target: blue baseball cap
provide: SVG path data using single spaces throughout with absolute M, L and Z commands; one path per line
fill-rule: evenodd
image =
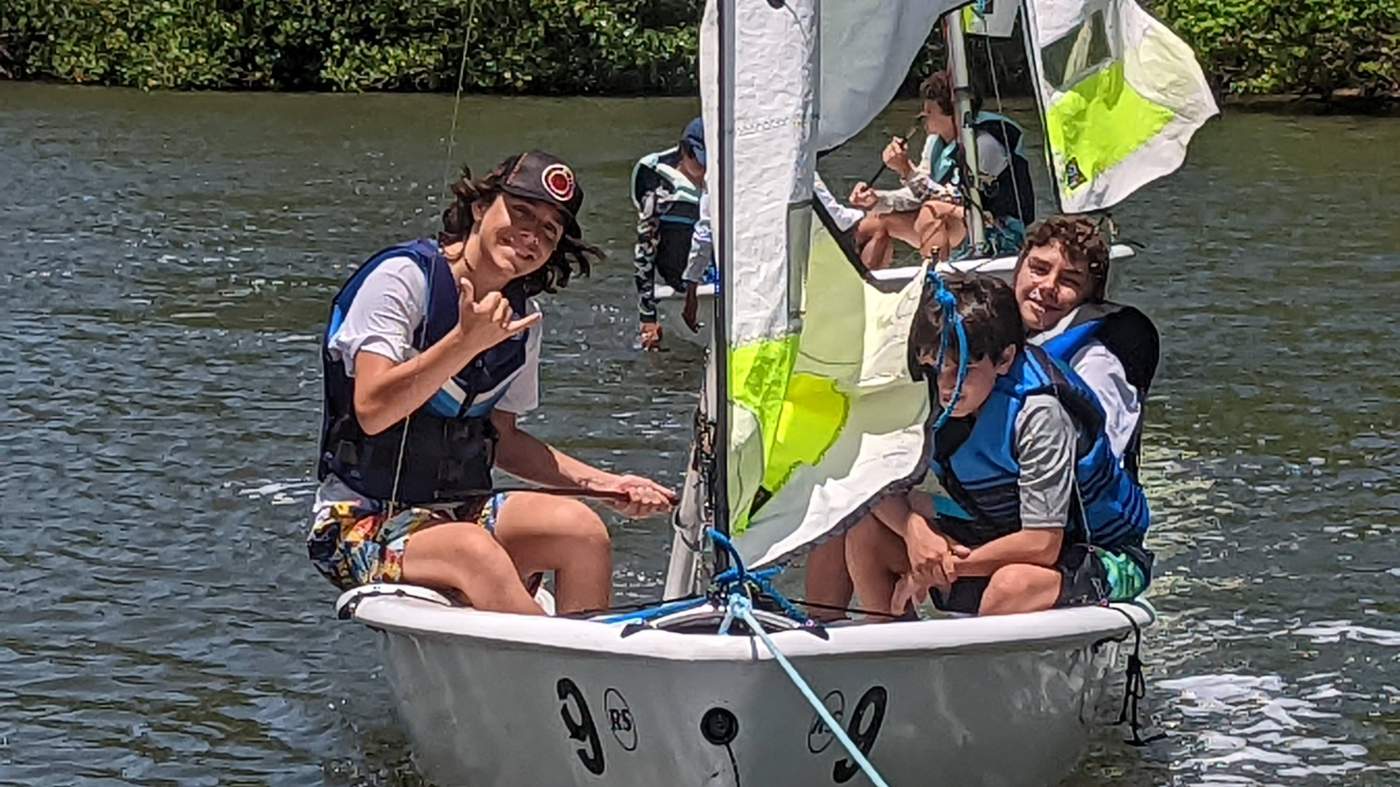
M 696 117 L 686 126 L 682 135 L 681 141 L 688 147 L 699 164 L 703 167 L 707 166 L 703 123 L 702 118 Z

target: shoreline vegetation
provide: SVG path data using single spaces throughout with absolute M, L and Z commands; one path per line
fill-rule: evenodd
M 208 90 L 450 92 L 456 87 L 464 40 L 470 32 L 462 89 L 472 94 L 685 96 L 696 94 L 698 2 L 687 0 L 420 0 L 407 4 L 392 0 L 10 0 L 0 5 L 0 78 L 131 87 L 149 90 Z M 1192 45 L 1220 99 L 1243 110 L 1321 112 L 1393 112 L 1400 108 L 1400 0 L 1142 0 L 1144 6 Z M 990 95 L 992 74 L 1003 95 L 1026 95 L 1029 85 L 1019 39 L 972 47 L 973 73 L 982 76 L 984 95 Z M 936 34 L 918 60 L 902 93 L 909 96 L 920 78 L 944 59 Z

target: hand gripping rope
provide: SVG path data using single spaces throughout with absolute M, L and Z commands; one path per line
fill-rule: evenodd
M 773 599 L 788 615 L 796 620 L 806 621 L 806 617 L 771 586 L 771 579 L 777 572 L 776 567 L 749 573 L 729 538 L 713 529 L 706 529 L 706 535 L 718 546 L 728 552 L 732 561 L 732 567 L 716 577 L 712 592 L 728 589 L 728 597 L 725 616 L 718 632 L 726 635 L 735 619 L 742 621 L 768 650 L 793 684 L 875 787 L 888 787 L 887 783 L 827 709 L 811 688 L 764 630 L 753 613 L 751 593 L 756 589 Z

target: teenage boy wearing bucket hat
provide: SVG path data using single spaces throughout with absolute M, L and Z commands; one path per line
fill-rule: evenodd
M 312 564 L 341 589 L 374 582 L 405 582 L 441 589 L 482 610 L 541 614 L 532 592 L 541 574 L 553 570 L 559 611 L 605 608 L 611 599 L 611 541 L 599 516 L 577 498 L 530 493 L 492 494 L 492 466 L 537 484 L 613 494 L 617 510 L 638 518 L 670 509 L 673 494 L 648 479 L 600 470 L 561 452 L 520 429 L 515 420 L 538 406 L 541 313 L 532 296 L 557 291 L 603 255 L 583 239 L 577 217 L 584 195 L 573 168 L 556 156 L 533 150 L 507 159 L 479 180 L 466 171 L 454 184 L 437 238 L 396 245 L 374 255 L 353 274 L 334 299 L 322 349 L 325 395 L 318 473 L 320 481 L 307 543 Z

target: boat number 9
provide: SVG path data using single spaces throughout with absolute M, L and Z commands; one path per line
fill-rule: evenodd
M 575 683 L 568 678 L 561 678 L 557 683 L 556 689 L 558 698 L 561 702 L 561 716 L 570 739 L 585 745 L 576 749 L 576 753 L 584 767 L 595 775 L 603 775 L 605 768 L 603 750 L 598 737 L 598 732 L 585 699 Z M 883 698 L 880 706 L 883 713 Z
M 886 710 L 888 696 L 885 687 L 877 685 L 866 691 L 857 702 L 851 714 L 847 733 L 851 740 L 863 755 L 868 756 L 874 745 L 881 728 Z M 860 772 L 859 766 L 849 758 L 843 758 L 835 763 L 833 770 L 833 778 L 836 784 L 843 784 Z

